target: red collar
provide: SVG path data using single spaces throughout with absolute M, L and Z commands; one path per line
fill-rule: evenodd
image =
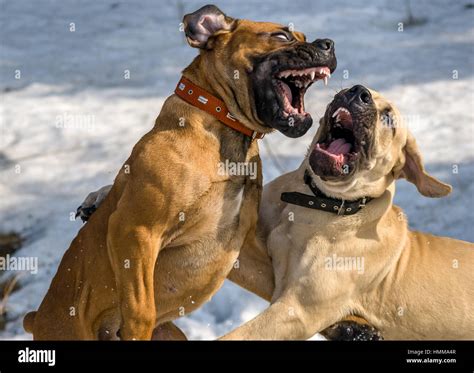
M 245 126 L 232 116 L 223 102 L 203 89 L 197 86 L 183 76 L 182 76 L 175 90 L 175 93 L 184 100 L 190 104 L 212 115 L 227 126 L 252 138 L 262 139 L 264 137 L 264 133 L 253 131 Z

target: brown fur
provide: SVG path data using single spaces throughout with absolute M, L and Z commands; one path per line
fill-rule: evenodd
M 208 114 L 172 95 L 166 100 L 152 130 L 138 142 L 116 178 L 111 190 L 97 211 L 79 232 L 64 255 L 58 270 L 38 311 L 27 315 L 24 321 L 25 330 L 33 332 L 34 339 L 117 339 L 118 329 L 122 339 L 150 339 L 154 328 L 196 309 L 210 298 L 220 287 L 236 260 L 244 241 L 255 236 L 262 181 L 261 167 L 257 142 L 227 127 Z M 222 99 L 236 118 L 250 129 L 270 133 L 270 128 L 262 125 L 256 115 L 247 72 L 251 65 L 250 57 L 257 52 L 264 53 L 281 48 L 281 44 L 262 36 L 262 32 L 270 33 L 282 27 L 277 24 L 235 20 L 229 29 L 211 36 L 206 47 L 182 74 L 202 88 Z M 254 162 L 258 164 L 258 176 L 254 181 L 248 176 L 222 176 L 218 174 L 218 163 L 226 160 L 237 162 Z M 301 41 L 305 37 L 295 31 L 294 36 Z M 233 79 L 236 71 L 240 72 L 239 79 Z M 185 126 L 180 126 L 181 118 L 185 118 Z

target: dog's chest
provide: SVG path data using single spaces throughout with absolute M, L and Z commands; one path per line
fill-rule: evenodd
M 214 186 L 214 190 L 202 198 L 199 209 L 189 213 L 189 219 L 185 224 L 188 230 L 159 255 L 155 272 L 155 278 L 159 296 L 156 301 L 161 305 L 160 313 L 166 314 L 180 307 L 184 307 L 188 313 L 195 309 L 208 300 L 220 287 L 235 263 L 245 239 L 251 228 L 255 226 L 257 219 L 258 195 L 259 189 L 256 184 L 251 183 L 239 186 L 232 183 L 219 183 Z
M 155 272 L 155 277 L 160 313 L 159 318 L 167 317 L 182 306 L 189 312 L 208 300 L 220 287 L 235 263 L 245 239 L 257 223 L 258 211 L 262 180 L 258 150 L 252 148 L 242 157 L 227 157 L 208 154 L 210 164 L 206 169 L 214 171 L 209 176 L 212 181 L 206 189 L 199 190 L 193 189 L 195 198 L 192 203 L 183 206 L 182 220 L 174 227 L 176 233 L 159 255 Z M 257 166 L 246 166 L 251 159 Z M 234 163 L 226 162 L 225 159 L 232 159 Z
M 242 149 L 231 152 L 227 149 L 223 154 L 213 154 L 212 166 L 207 167 L 213 171 L 209 176 L 210 186 L 200 191 L 199 197 L 195 199 L 191 206 L 187 206 L 181 223 L 178 228 L 180 232 L 170 245 L 191 245 L 197 241 L 210 241 L 210 247 L 214 246 L 227 245 L 231 242 L 239 242 L 245 236 L 252 225 L 256 223 L 262 181 L 261 164 L 256 145 L 252 144 L 248 150 L 244 151 Z
M 185 248 L 187 254 L 183 256 L 177 266 L 181 268 L 183 272 L 195 278 L 208 271 L 212 272 L 217 268 L 216 276 L 226 277 L 237 257 L 244 240 L 251 228 L 255 227 L 257 219 L 260 187 L 257 179 L 237 177 L 227 179 L 226 181 L 213 183 L 208 191 L 190 208 L 186 211 L 180 230 L 180 234 L 166 246 L 172 249 L 179 247 Z

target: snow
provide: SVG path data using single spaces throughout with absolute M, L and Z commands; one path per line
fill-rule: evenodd
M 25 312 L 37 308 L 47 289 L 61 257 L 82 224 L 69 218 L 88 192 L 110 183 L 136 141 L 151 128 L 164 100 L 173 90 L 181 71 L 197 52 L 185 43 L 179 28 L 182 13 L 195 10 L 204 3 L 180 0 L 127 2 L 119 0 L 54 1 L 0 0 L 1 137 L 0 150 L 0 232 L 17 231 L 28 238 L 16 255 L 39 257 L 39 274 L 24 274 L 20 281 L 22 288 L 12 294 L 8 302 L 8 323 L 0 338 L 7 339 L 32 338 L 22 330 L 22 317 Z M 454 186 L 453 194 L 445 199 L 430 200 L 419 195 L 414 187 L 403 181 L 399 181 L 396 202 L 405 209 L 413 229 L 474 241 L 472 202 L 474 191 L 473 140 L 474 10 L 465 8 L 463 2 L 420 0 L 411 2 L 413 15 L 426 19 L 426 23 L 399 31 L 399 25 L 406 17 L 405 1 L 375 1 L 353 2 L 346 0 L 293 1 L 290 8 L 285 0 L 221 1 L 216 4 L 230 16 L 290 24 L 307 34 L 308 38 L 329 37 L 336 41 L 338 67 L 326 88 L 318 83 L 306 97 L 306 108 L 316 119 L 323 114 L 325 106 L 339 89 L 360 83 L 380 91 L 395 103 L 406 116 L 422 150 L 428 171 Z M 252 318 L 266 307 L 266 302 L 227 281 L 213 299 L 199 310 L 177 322 L 191 339 L 213 339 Z M 276 133 L 264 138 L 261 148 L 265 182 L 298 166 L 317 127 L 316 120 L 313 129 L 301 139 L 290 139 Z M 267 152 L 269 148 L 278 158 L 279 167 Z M 21 79 L 15 79 L 16 70 L 21 70 Z

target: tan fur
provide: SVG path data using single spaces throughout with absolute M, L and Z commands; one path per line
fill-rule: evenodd
M 404 214 L 399 207 L 393 205 L 396 178 L 403 177 L 414 183 L 422 194 L 432 197 L 442 197 L 452 189 L 426 173 L 414 139 L 403 124 L 396 108 L 376 92 L 371 91 L 379 113 L 389 106 L 399 123 L 394 134 L 378 120 L 375 127 L 375 146 L 368 167 L 358 170 L 345 182 L 325 182 L 313 173 L 306 157 L 299 169 L 281 176 L 265 186 L 259 216 L 261 238 L 267 244 L 275 275 L 275 286 L 270 307 L 254 319 L 226 335 L 222 339 L 305 339 L 351 314 L 361 315 L 380 331 L 385 339 L 474 339 L 474 244 L 409 230 Z M 336 198 L 355 199 L 367 196 L 376 198 L 355 215 L 343 216 L 283 203 L 280 199 L 281 192 L 296 191 L 308 194 L 309 190 L 302 181 L 305 170 L 309 170 L 319 189 Z M 325 260 L 334 254 L 340 257 L 353 257 L 364 258 L 364 272 L 327 268 Z M 288 220 L 289 212 L 294 213 L 294 221 Z M 268 262 L 260 267 L 269 272 Z M 313 144 L 317 141 L 321 127 Z

